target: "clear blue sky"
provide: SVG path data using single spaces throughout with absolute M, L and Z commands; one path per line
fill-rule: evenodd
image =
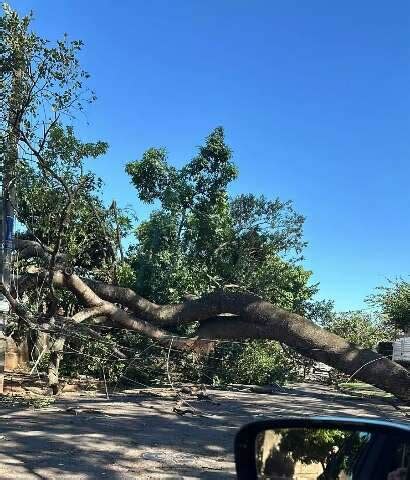
M 223 125 L 240 171 L 240 179 L 232 186 L 232 192 L 254 192 L 293 200 L 298 211 L 307 217 L 305 231 L 309 246 L 306 251 L 306 266 L 314 271 L 314 279 L 321 283 L 321 297 L 334 299 L 339 311 L 363 307 L 363 299 L 387 279 L 410 272 L 410 160 L 410 3 L 405 0 L 390 2 L 378 0 L 311 1 L 291 0 L 151 0 L 91 1 L 19 0 L 11 4 L 21 12 L 34 9 L 36 17 L 35 27 L 40 34 L 53 39 L 66 32 L 85 41 L 84 65 L 92 74 L 92 84 L 100 98 L 88 115 L 89 127 L 82 130 L 89 139 L 99 137 L 108 141 L 111 147 L 108 155 L 95 164 L 95 169 L 106 181 L 107 200 L 117 198 L 122 205 L 133 204 L 142 217 L 147 209 L 139 203 L 123 171 L 125 162 L 138 158 L 149 146 L 167 146 L 172 161 L 179 165 L 191 157 L 195 149 L 214 126 Z

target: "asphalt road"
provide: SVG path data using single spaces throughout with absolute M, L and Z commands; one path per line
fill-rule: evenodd
M 182 479 L 191 480 L 200 478 L 218 480 L 235 478 L 233 458 L 233 438 L 239 427 L 252 420 L 281 416 L 332 415 L 377 417 L 387 419 L 407 420 L 404 414 L 391 405 L 341 394 L 324 386 L 299 384 L 280 392 L 268 394 L 210 391 L 212 401 L 186 396 L 190 406 L 197 414 L 178 415 L 173 410 L 176 404 L 172 389 L 152 389 L 148 391 L 129 391 L 107 399 L 102 395 L 69 394 L 60 398 L 53 406 L 37 410 L 18 407 L 0 409 L 0 480 L 85 479 Z

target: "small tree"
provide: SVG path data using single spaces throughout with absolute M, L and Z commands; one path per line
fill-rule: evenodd
M 368 302 L 379 310 L 387 319 L 390 324 L 403 332 L 410 334 L 410 283 L 403 279 L 397 279 L 399 280 L 389 281 L 388 286 L 383 286 L 378 288 L 376 293 L 368 298 Z
M 331 315 L 321 321 L 321 325 L 328 330 L 347 339 L 351 342 L 366 348 L 374 349 L 380 341 L 386 341 L 394 339 L 396 330 L 393 326 L 386 323 L 385 319 L 379 315 L 362 311 L 350 311 Z

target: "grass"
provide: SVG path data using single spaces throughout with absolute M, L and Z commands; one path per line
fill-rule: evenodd
M 55 403 L 55 398 L 50 396 L 32 397 L 25 396 L 19 395 L 4 395 L 0 397 L 0 407 L 10 408 L 11 407 L 16 407 L 31 408 L 38 409 L 45 408 Z
M 367 384 L 363 382 L 346 382 L 338 384 L 338 388 L 344 393 L 352 395 L 359 396 L 363 398 L 374 398 L 393 399 L 394 397 L 393 395 L 382 390 L 372 385 Z

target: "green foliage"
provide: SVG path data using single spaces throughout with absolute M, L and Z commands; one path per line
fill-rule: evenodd
M 66 261 L 77 273 L 118 283 L 120 241 L 128 234 L 131 227 L 131 219 L 124 211 L 105 207 L 101 198 L 102 181 L 86 168 L 86 163 L 105 154 L 108 147 L 106 141 L 86 142 L 79 139 L 74 130 L 75 116 L 96 98 L 87 85 L 89 74 L 83 70 L 78 58 L 83 45 L 79 40 L 69 41 L 67 35 L 53 44 L 31 31 L 31 15 L 22 18 L 8 6 L 4 5 L 0 25 L 1 100 L 0 105 L 1 141 L 18 148 L 12 140 L 16 137 L 20 154 L 12 173 L 17 201 L 14 206 L 19 221 L 23 226 L 18 234 L 22 238 L 33 239 L 49 247 L 51 252 L 64 253 Z M 14 114 L 17 125 L 13 128 L 10 120 Z M 74 310 L 78 307 L 75 301 L 70 303 Z M 48 294 L 47 289 L 43 289 L 43 296 Z
M 165 192 L 171 188 L 172 181 L 176 178 L 176 171 L 168 166 L 166 158 L 166 153 L 165 149 L 161 149 L 151 148 L 144 153 L 141 161 L 135 161 L 127 164 L 126 168 L 126 172 L 131 176 L 132 182 L 138 189 L 140 199 L 145 202 L 150 203 L 159 198 L 162 202 L 166 197 Z
M 388 286 L 379 287 L 376 294 L 370 296 L 368 300 L 370 304 L 376 307 L 382 314 L 386 316 L 389 323 L 404 332 L 410 331 L 410 283 L 403 279 L 393 281 L 389 282 Z
M 304 245 L 302 238 L 303 217 L 294 211 L 290 202 L 272 201 L 249 194 L 229 200 L 227 192 L 228 183 L 236 177 L 236 169 L 231 160 L 231 151 L 225 143 L 223 129 L 217 128 L 207 138 L 196 157 L 184 167 L 178 170 L 168 165 L 164 150 L 151 149 L 145 153 L 141 161 L 128 164 L 127 170 L 142 200 L 151 202 L 156 200 L 160 202 L 161 208 L 153 212 L 148 220 L 140 224 L 136 232 L 137 244 L 130 250 L 131 264 L 135 271 L 135 287 L 141 294 L 158 302 L 178 301 L 186 294 L 198 295 L 231 285 L 241 290 L 252 291 L 284 307 L 301 310 L 304 304 L 316 290 L 316 286 L 308 286 L 310 272 L 306 272 L 297 262 Z
M 120 238 L 126 235 L 130 225 L 128 217 L 121 211 L 114 216 L 112 211 L 104 207 L 100 197 L 102 181 L 85 168 L 86 161 L 100 157 L 107 151 L 108 146 L 104 141 L 82 142 L 76 135 L 72 123 L 77 113 L 96 98 L 86 85 L 89 74 L 82 69 L 78 57 L 83 45 L 79 40 L 69 41 L 67 36 L 53 44 L 31 31 L 31 15 L 21 17 L 5 3 L 0 21 L 0 79 L 1 85 L 0 110 L 0 138 L 6 144 L 16 148 L 14 138 L 17 142 L 21 153 L 12 173 L 17 200 L 15 207 L 18 219 L 25 227 L 19 233 L 21 237 L 38 240 L 54 250 L 64 251 L 70 264 L 80 273 L 92 274 L 98 278 L 115 280 L 115 261 L 118 245 L 117 226 Z M 13 127 L 10 119 L 14 116 L 17 124 Z
M 230 149 L 223 143 L 223 132 L 220 128 L 212 132 L 196 157 L 182 169 L 178 170 L 167 164 L 164 150 L 151 149 L 145 153 L 141 161 L 128 164 L 127 170 L 142 200 L 149 202 L 156 200 L 161 203 L 161 210 L 153 212 L 149 220 L 140 224 L 136 232 L 138 244 L 130 250 L 132 267 L 136 273 L 135 287 L 141 294 L 159 302 L 178 301 L 184 293 L 198 294 L 208 291 L 218 284 L 214 263 L 219 259 L 213 258 L 215 250 L 231 233 L 227 196 L 225 191 L 228 183 L 235 175 L 235 168 L 230 160 L 231 156 Z
M 224 142 L 224 130 L 220 127 L 214 130 L 207 138 L 204 146 L 200 147 L 198 155 L 182 169 L 178 170 L 168 164 L 165 149 L 151 148 L 145 152 L 141 161 L 130 162 L 126 167 L 126 171 L 130 175 L 132 182 L 137 189 L 141 200 L 151 203 L 155 200 L 159 200 L 165 210 L 181 214 L 186 209 L 201 208 L 206 207 L 224 193 L 227 185 L 237 176 L 236 168 L 231 161 L 231 152 Z
M 339 313 L 327 318 L 322 321 L 322 326 L 328 330 L 340 336 L 357 345 L 367 348 L 374 349 L 379 342 L 394 339 L 395 335 L 395 329 L 390 326 L 379 316 L 361 311 Z
M 178 302 L 187 294 L 198 295 L 217 290 L 232 289 L 252 292 L 282 307 L 303 313 L 313 309 L 311 299 L 318 286 L 309 285 L 310 273 L 299 265 L 304 244 L 302 230 L 304 218 L 295 212 L 291 203 L 248 194 L 229 199 L 227 191 L 229 184 L 237 175 L 230 148 L 225 144 L 223 128 L 216 128 L 206 139 L 197 156 L 179 170 L 168 165 L 165 149 L 149 149 L 141 160 L 128 164 L 126 169 L 142 200 L 150 203 L 159 202 L 160 208 L 153 211 L 148 220 L 140 224 L 136 231 L 136 244 L 129 251 L 130 268 L 127 274 L 128 284 L 144 296 L 158 303 Z M 231 346 L 218 346 L 213 358 L 188 361 L 174 373 L 191 380 L 218 383 L 258 383 L 281 382 L 294 376 L 294 368 L 277 343 L 260 341 Z M 195 333 L 195 325 L 177 329 L 178 333 Z
M 67 256 L 67 262 L 75 267 L 76 271 L 81 274 L 92 272 L 97 278 L 110 279 L 111 266 L 115 260 L 118 245 L 115 237 L 116 221 L 113 212 L 106 208 L 99 197 L 100 182 L 93 175 L 89 174 L 83 183 L 83 187 L 72 203 L 71 208 L 72 212 L 65 222 L 64 232 L 59 232 L 57 228 L 59 224 L 66 205 L 66 199 L 61 192 L 61 188 L 56 187 L 41 172 L 21 163 L 18 169 L 20 175 L 17 184 L 18 203 L 17 210 L 19 221 L 28 228 L 18 232 L 18 236 L 39 240 L 44 244 L 52 247 L 61 236 L 61 249 Z M 125 237 L 131 226 L 131 220 L 120 211 L 120 232 L 121 238 Z
M 200 382 L 225 385 L 232 383 L 236 383 L 266 385 L 274 383 L 283 383 L 288 380 L 294 380 L 297 375 L 293 363 L 284 354 L 279 344 L 273 341 L 249 341 L 242 344 L 235 344 L 223 343 L 218 346 L 212 356 L 205 362 L 201 372 Z
M 283 432 L 279 447 L 280 451 L 285 452 L 290 452 L 291 457 L 295 462 L 300 461 L 305 464 L 318 463 L 325 465 L 327 460 L 331 455 L 335 446 L 341 446 L 345 438 L 345 432 L 339 430 L 323 429 L 298 429 L 294 428 Z
M 17 234 L 20 238 L 32 239 L 48 247 L 54 258 L 64 253 L 64 263 L 77 273 L 94 278 L 118 283 L 120 239 L 126 236 L 131 226 L 131 221 L 124 211 L 105 207 L 101 198 L 102 181 L 86 168 L 86 162 L 104 155 L 108 147 L 104 141 L 84 142 L 78 138 L 74 130 L 75 116 L 96 98 L 87 85 L 88 73 L 82 69 L 78 57 L 83 45 L 80 40 L 69 41 L 67 36 L 54 43 L 48 41 L 31 32 L 31 16 L 21 17 L 5 4 L 0 22 L 0 139 L 2 147 L 1 154 L 6 156 L 17 200 L 14 205 L 19 222 L 23 226 Z M 33 314 L 48 313 L 48 306 L 58 303 L 58 312 L 71 316 L 82 307 L 70 292 L 50 288 L 47 281 L 37 289 L 33 288 L 26 292 L 27 305 Z M 41 267 L 49 268 L 48 263 L 39 258 L 24 260 L 17 258 L 15 268 Z M 91 347 L 107 355 L 107 338 Z M 88 361 L 87 368 L 93 368 Z
M 18 218 L 28 229 L 27 233 L 22 232 L 25 237 L 39 239 L 42 243 L 51 247 L 62 237 L 61 250 L 68 254 L 69 262 L 81 272 L 106 265 L 115 254 L 113 217 L 103 205 L 98 195 L 102 182 L 90 172 L 83 173 L 83 163 L 86 158 L 98 156 L 105 152 L 106 144 L 99 142 L 95 144 L 84 144 L 74 137 L 73 130 L 54 127 L 44 149 L 44 157 L 48 165 L 39 168 L 28 160 L 19 162 L 16 188 L 18 203 L 16 207 Z M 68 203 L 64 185 L 76 192 L 71 205 L 71 213 L 65 222 L 63 231 L 59 231 L 58 226 Z M 47 168 L 53 171 L 53 175 L 48 175 Z
M 40 167 L 45 171 L 48 167 L 58 174 L 63 174 L 68 177 L 68 181 L 72 175 L 75 179 L 79 174 L 78 169 L 82 168 L 84 159 L 96 158 L 106 153 L 109 145 L 105 142 L 99 141 L 95 143 L 88 142 L 84 143 L 76 138 L 73 127 L 56 123 L 50 129 L 48 137 L 42 153 L 45 165 Z
M 293 249 L 299 254 L 306 245 L 303 239 L 302 226 L 305 218 L 295 212 L 290 201 L 282 202 L 277 198 L 272 201 L 267 199 L 263 196 L 257 197 L 251 194 L 242 194 L 235 198 L 231 203 L 231 212 L 234 219 L 236 232 L 243 242 L 255 241 L 258 242 L 258 248 L 262 245 L 268 246 L 275 251 L 282 251 L 286 252 Z
M 0 79 L 1 93 L 0 114 L 2 123 L 8 122 L 10 101 L 20 108 L 19 117 L 26 138 L 33 142 L 44 131 L 41 127 L 50 125 L 63 115 L 72 117 L 95 99 L 95 95 L 86 87 L 85 82 L 89 78 L 89 74 L 81 68 L 78 55 L 84 44 L 78 40 L 69 41 L 67 35 L 53 44 L 47 40 L 40 37 L 30 30 L 32 15 L 21 17 L 6 4 L 3 4 L 3 14 L 0 19 Z M 17 78 L 14 72 L 18 72 Z

